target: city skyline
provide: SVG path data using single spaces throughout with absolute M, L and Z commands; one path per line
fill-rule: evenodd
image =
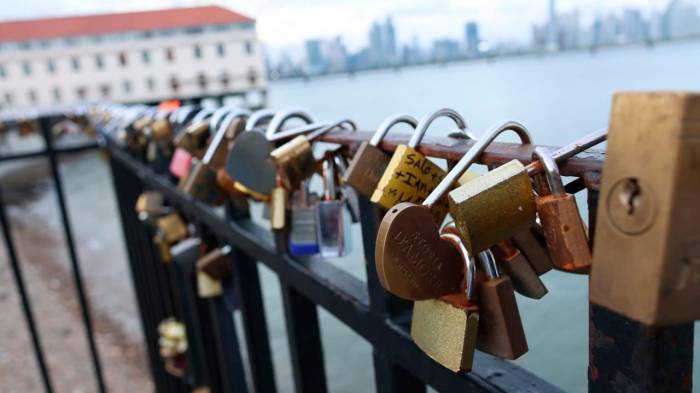
M 540 23 L 531 23 L 529 35 L 518 41 L 504 41 L 490 40 L 488 35 L 483 34 L 482 25 L 476 20 L 462 21 L 462 37 L 442 36 L 428 42 L 422 37 L 414 34 L 410 42 L 400 42 L 397 38 L 400 31 L 394 24 L 394 14 L 388 14 L 384 20 L 374 20 L 366 34 L 365 45 L 355 50 L 349 50 L 344 36 L 337 35 L 331 39 L 317 38 L 307 39 L 303 50 L 286 50 L 278 57 L 268 54 L 268 67 L 273 78 L 343 72 L 351 72 L 368 69 L 460 60 L 481 57 L 493 57 L 531 52 L 557 51 L 663 41 L 700 36 L 700 7 L 687 0 L 670 0 L 663 9 L 651 11 L 633 7 L 626 7 L 616 12 L 598 13 L 590 22 L 583 22 L 582 11 L 577 8 L 562 11 L 557 6 L 558 0 L 547 0 L 547 19 Z

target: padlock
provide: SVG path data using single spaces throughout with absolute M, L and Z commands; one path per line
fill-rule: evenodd
M 345 203 L 351 220 L 347 223 L 360 223 L 360 214 L 359 199 L 356 190 L 350 185 L 344 181 L 344 175 L 347 171 L 348 166 L 346 158 L 341 154 L 333 154 L 338 175 L 337 178 L 337 182 L 340 186 L 340 192 Z
M 317 235 L 317 215 L 315 206 L 309 204 L 308 189 L 308 185 L 305 181 L 299 189 L 293 192 L 293 201 L 290 213 L 289 254 L 295 256 L 305 256 L 319 253 L 319 247 Z
M 369 198 L 371 197 L 377 186 L 391 159 L 387 154 L 378 147 L 381 142 L 392 127 L 397 124 L 402 123 L 408 124 L 413 128 L 417 127 L 418 122 L 414 117 L 406 115 L 394 115 L 384 120 L 369 141 L 363 141 L 351 161 L 347 170 L 344 175 L 343 180 L 350 185 L 361 194 Z
M 212 168 L 212 163 L 218 161 L 220 165 L 225 156 L 228 145 L 228 141 L 226 137 L 231 126 L 238 119 L 246 119 L 249 112 L 237 110 L 227 114 L 223 122 L 219 122 L 209 123 L 220 125 L 219 129 L 216 129 L 208 147 L 201 161 L 193 158 L 193 165 L 191 170 L 186 179 L 182 184 L 181 189 L 195 198 L 209 204 L 217 206 L 221 205 L 225 200 L 225 195 L 223 191 L 219 186 L 217 180 L 216 168 Z
M 565 191 L 557 165 L 551 155 L 539 146 L 533 153 L 533 160 L 537 158 L 545 171 L 536 178 L 540 184 L 538 188 L 539 195 L 536 201 L 537 212 L 541 221 L 544 234 L 554 266 L 564 271 L 580 271 L 590 269 L 592 258 L 588 242 L 587 234 L 574 196 Z
M 619 93 L 614 96 L 610 125 L 610 134 L 603 171 L 597 216 L 590 287 L 591 302 L 648 325 L 660 326 L 684 324 L 700 318 L 700 215 L 700 177 L 698 173 L 700 160 L 700 95 L 691 93 L 665 92 L 661 93 Z M 642 331 L 664 331 L 646 328 Z
M 270 203 L 271 217 L 270 216 L 271 228 L 274 230 L 281 230 L 285 228 L 286 224 L 288 201 L 288 193 L 290 192 L 279 183 L 273 190 Z
M 463 271 L 464 283 L 459 294 L 450 296 L 450 298 L 459 297 L 458 301 L 443 299 L 437 299 L 419 300 L 414 302 L 411 329 L 411 336 L 418 347 L 431 358 L 443 366 L 456 373 L 467 372 L 472 369 L 474 355 L 477 339 L 479 324 L 479 309 L 475 302 L 475 281 L 476 269 L 474 261 L 463 246 L 459 236 L 449 233 L 443 233 L 439 237 L 456 250 L 463 266 Z
M 162 262 L 167 263 L 171 262 L 172 258 L 172 254 L 170 252 L 170 247 L 177 242 L 187 237 L 188 233 L 187 226 L 179 214 L 175 213 L 171 213 L 161 217 L 156 220 L 156 233 L 154 237 L 154 242 L 160 254 Z
M 541 276 L 549 271 L 553 268 L 553 264 L 550 255 L 542 230 L 539 224 L 535 224 L 530 227 L 514 234 L 510 240 L 523 254 L 537 275 Z
M 518 122 L 505 122 L 494 127 L 482 138 L 477 141 L 420 205 L 409 203 L 400 203 L 389 210 L 383 218 L 378 231 L 376 243 L 375 260 L 379 281 L 387 291 L 399 297 L 410 300 L 420 300 L 440 297 L 446 294 L 455 292 L 459 284 L 459 273 L 461 265 L 454 262 L 457 258 L 454 247 L 440 239 L 439 227 L 432 211 L 433 206 L 437 204 L 471 165 L 480 155 L 492 140 L 506 130 L 515 131 L 524 141 L 530 139 L 526 129 Z
M 356 130 L 356 126 L 352 120 L 344 119 L 322 128 L 308 135 L 300 135 L 270 152 L 270 158 L 275 167 L 284 187 L 290 190 L 298 188 L 301 182 L 312 176 L 317 170 L 317 163 L 314 156 L 311 143 L 320 136 L 339 128 L 343 129 L 347 124 L 352 130 Z
M 135 211 L 140 217 L 142 219 L 149 217 L 156 217 L 164 213 L 164 201 L 163 196 L 160 192 L 150 191 L 145 191 L 138 198 L 135 207 Z
M 449 192 L 448 197 L 450 205 L 450 210 L 467 248 L 472 253 L 482 251 L 533 225 L 536 217 L 536 205 L 530 176 L 541 172 L 543 166 L 538 162 L 533 162 L 526 167 L 517 160 L 513 160 Z M 553 155 L 554 160 L 564 160 L 605 140 L 605 131 L 597 131 L 557 150 Z
M 191 170 L 192 166 L 192 155 L 186 150 L 182 148 L 178 147 L 174 151 L 169 167 L 169 172 L 174 176 L 179 179 L 185 178 Z
M 144 131 L 149 138 L 153 141 L 157 143 L 169 142 L 172 137 L 172 127 L 170 121 L 166 117 L 162 117 L 154 120 L 145 127 Z
M 256 199 L 266 200 L 276 185 L 277 174 L 274 165 L 269 159 L 269 155 L 273 148 L 269 138 L 276 134 L 286 122 L 292 119 L 300 119 L 308 124 L 312 122 L 312 118 L 307 112 L 298 110 L 286 110 L 275 114 L 264 133 L 257 131 L 253 128 L 241 134 L 231 148 L 228 154 L 225 167 L 228 174 L 234 182 L 234 186 L 241 192 L 249 195 Z M 315 123 L 306 127 L 299 127 L 305 132 L 318 129 L 327 123 Z
M 401 202 L 407 202 L 417 204 L 422 202 L 435 188 L 445 176 L 446 172 L 416 150 L 427 130 L 434 120 L 441 117 L 447 117 L 453 120 L 462 131 L 466 133 L 467 125 L 461 115 L 453 110 L 444 108 L 434 112 L 422 118 L 418 124 L 407 145 L 399 145 L 392 156 L 371 197 L 371 201 L 377 204 L 386 211 Z M 432 206 L 432 210 L 436 224 L 440 225 L 447 213 L 447 202 L 442 200 Z
M 504 240 L 491 248 L 491 250 L 495 256 L 498 263 L 502 270 L 511 280 L 512 284 L 517 292 L 524 296 L 534 299 L 539 299 L 548 293 L 548 290 L 524 255 L 516 248 Z
M 224 246 L 213 250 L 206 254 L 198 260 L 196 264 L 197 274 L 197 286 L 199 296 L 204 298 L 220 296 L 223 292 L 223 288 L 222 281 L 228 278 L 231 274 L 230 257 L 229 257 L 231 250 L 230 246 Z
M 159 340 L 159 352 L 164 362 L 164 367 L 167 372 L 177 377 L 184 377 L 187 367 L 187 361 L 186 354 L 188 347 L 185 325 L 174 318 L 169 318 L 160 322 L 158 326 Z
M 322 257 L 327 258 L 333 258 L 345 255 L 344 232 L 345 227 L 343 209 L 344 205 L 344 201 L 338 198 L 336 183 L 335 163 L 333 157 L 329 157 L 323 161 L 324 192 L 323 199 L 316 204 L 317 239 L 319 244 L 319 250 Z
M 211 109 L 202 109 L 193 117 L 189 126 L 184 129 L 185 130 L 176 135 L 173 142 L 175 146 L 183 149 L 189 152 L 191 155 L 200 159 L 203 157 L 211 131 L 207 120 L 212 116 L 215 111 Z
M 493 254 L 488 250 L 480 253 L 478 257 L 486 273 L 487 280 L 479 283 L 477 290 L 477 294 L 479 309 L 479 326 L 476 344 L 477 349 L 501 358 L 513 360 L 518 358 L 528 351 L 528 346 L 514 291 L 513 285 L 507 276 L 500 276 Z

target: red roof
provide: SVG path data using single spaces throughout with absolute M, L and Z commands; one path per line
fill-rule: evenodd
M 0 42 L 18 42 L 31 40 L 105 34 L 135 31 L 147 31 L 224 24 L 255 22 L 252 18 L 243 15 L 218 6 L 200 6 L 202 7 L 178 8 L 148 11 L 93 15 L 23 20 L 0 22 Z

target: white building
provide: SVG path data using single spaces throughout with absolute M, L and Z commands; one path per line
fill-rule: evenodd
M 175 98 L 199 98 L 249 94 L 253 92 L 264 94 L 266 85 L 264 65 L 261 48 L 257 40 L 254 19 L 217 6 L 200 7 L 126 13 L 0 22 L 0 108 L 15 108 L 39 105 L 68 104 L 89 101 L 109 100 L 121 102 L 153 102 Z

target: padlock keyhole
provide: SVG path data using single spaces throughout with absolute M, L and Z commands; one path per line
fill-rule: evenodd
M 635 178 L 629 178 L 626 182 L 620 196 L 622 200 L 622 204 L 626 207 L 626 211 L 628 215 L 633 215 L 639 205 L 641 196 L 641 189 L 638 180 Z

